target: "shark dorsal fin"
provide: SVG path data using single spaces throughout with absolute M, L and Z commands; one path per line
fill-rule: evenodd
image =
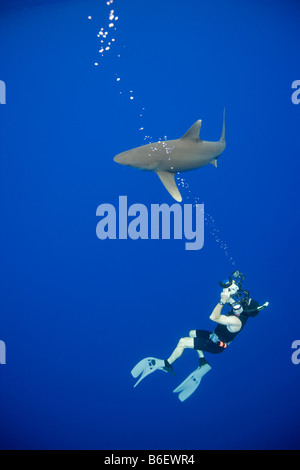
M 200 131 L 202 122 L 202 120 L 197 120 L 192 126 L 181 138 L 182 139 L 197 140 L 201 140 L 199 136 Z
M 182 198 L 177 186 L 175 182 L 175 174 L 167 171 L 158 171 L 156 172 L 160 179 L 163 184 L 172 197 L 177 201 L 180 202 L 182 201 Z

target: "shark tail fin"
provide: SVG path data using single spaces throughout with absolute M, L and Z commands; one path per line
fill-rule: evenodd
M 225 140 L 225 109 L 224 107 L 223 116 L 223 125 L 222 132 L 220 140 L 222 142 L 226 141 Z

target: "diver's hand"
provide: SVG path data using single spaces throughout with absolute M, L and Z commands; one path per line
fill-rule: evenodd
M 221 302 L 225 304 L 227 303 L 230 297 L 230 294 L 228 292 L 224 292 L 224 290 L 221 294 Z

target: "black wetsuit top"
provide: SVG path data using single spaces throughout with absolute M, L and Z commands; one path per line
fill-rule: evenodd
M 229 331 L 226 325 L 224 325 L 218 324 L 214 331 L 214 332 L 222 342 L 229 343 L 241 332 L 245 325 L 249 317 L 245 315 L 241 314 L 238 318 L 239 318 L 242 324 L 241 328 L 238 332 L 233 333 Z M 230 316 L 235 316 L 233 315 L 227 315 Z
M 220 353 L 226 349 L 228 343 L 229 343 L 241 332 L 245 325 L 249 316 L 241 314 L 239 318 L 242 324 L 241 329 L 237 332 L 233 333 L 229 331 L 226 325 L 218 324 L 214 331 L 214 332 L 218 337 L 220 341 L 215 343 L 210 337 L 212 332 L 205 330 L 196 330 L 196 336 L 194 339 L 194 349 L 216 354 Z M 228 316 L 233 316 L 229 314 Z

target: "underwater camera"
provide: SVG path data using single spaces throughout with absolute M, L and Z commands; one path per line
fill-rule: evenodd
M 223 282 L 219 281 L 219 285 L 230 294 L 230 299 L 226 302 L 231 306 L 233 311 L 236 315 L 240 315 L 246 309 L 246 305 L 248 306 L 250 302 L 250 292 L 242 287 L 243 282 L 246 278 L 245 275 L 236 270 L 231 275 L 228 279 Z M 262 306 L 257 305 L 254 309 L 247 308 L 247 313 L 250 315 L 260 311 L 269 305 L 269 302 L 265 302 Z M 235 300 L 231 298 L 235 296 Z
M 242 284 L 246 277 L 245 275 L 236 270 L 231 275 L 227 280 L 223 281 L 224 282 L 219 281 L 219 285 L 229 293 L 231 297 L 236 296 L 241 297 L 245 295 L 245 293 L 247 293 L 249 298 L 249 292 L 242 289 Z

